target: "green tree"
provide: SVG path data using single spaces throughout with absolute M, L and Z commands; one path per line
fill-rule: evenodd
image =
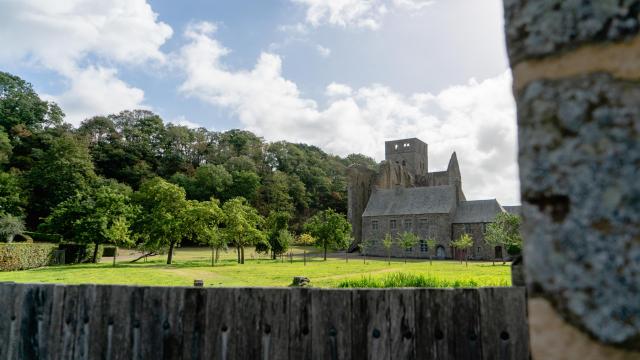
M 366 264 L 366 260 L 367 252 L 373 245 L 374 244 L 370 241 L 365 241 L 363 240 L 359 245 L 358 243 L 358 247 L 360 251 L 363 255 L 363 263 Z
M 388 260 L 388 265 L 390 265 L 390 259 L 391 249 L 393 245 L 394 241 L 393 237 L 390 233 L 386 233 L 382 241 L 383 246 L 385 249 L 387 254 Z
M 240 171 L 235 171 L 231 173 L 232 177 L 232 182 L 226 189 L 225 198 L 232 198 L 240 196 L 245 197 L 251 204 L 255 203 L 260 185 L 260 178 L 258 174 L 252 171 L 244 170 Z
M 212 197 L 223 198 L 233 180 L 232 175 L 221 165 L 217 165 L 205 164 L 196 169 L 194 180 L 192 187 L 190 190 L 190 197 L 199 200 L 206 200 Z
M 145 249 L 168 249 L 167 264 L 172 264 L 174 247 L 191 234 L 191 230 L 185 226 L 185 212 L 189 204 L 186 199 L 185 191 L 180 187 L 170 183 L 158 177 L 143 182 L 138 192 L 134 193 L 134 200 L 141 210 L 134 225 L 134 230 L 144 243 Z
M 99 246 L 103 244 L 112 244 L 118 246 L 133 245 L 130 237 L 129 228 L 136 211 L 130 201 L 131 189 L 115 182 L 105 181 L 100 185 L 89 187 L 57 205 L 41 225 L 40 229 L 61 235 L 65 239 L 84 244 L 94 244 L 94 249 L 92 261 L 96 263 Z
M 12 146 L 9 138 L 2 128 L 0 128 L 0 165 L 3 165 L 7 163 L 10 159 L 12 152 Z
M 14 216 L 10 214 L 5 214 L 0 217 L 0 237 L 5 238 L 6 242 L 11 243 L 16 235 L 22 234 L 25 230 L 24 222 L 18 217 Z
M 183 226 L 189 230 L 188 237 L 193 241 L 208 245 L 212 251 L 212 267 L 218 258 L 219 250 L 226 248 L 225 238 L 222 236 L 218 226 L 222 220 L 224 215 L 219 206 L 219 201 L 213 198 L 210 200 L 201 202 L 192 200 L 188 202 L 187 208 L 184 214 Z
M 32 85 L 17 76 L 4 72 L 0 72 L 0 124 L 9 134 L 15 127 L 24 126 L 31 131 L 38 130 L 48 126 L 54 126 L 62 123 L 64 115 L 60 108 L 54 103 L 41 100 L 37 93 L 34 91 Z
M 430 264 L 432 264 L 432 260 L 434 253 L 435 255 L 437 243 L 435 239 L 433 238 L 427 238 L 426 240 L 427 248 L 428 252 L 429 250 L 430 258 Z
M 327 209 L 316 214 L 307 221 L 304 226 L 305 231 L 311 235 L 316 239 L 316 246 L 324 249 L 324 259 L 326 262 L 327 251 L 329 248 L 336 249 L 346 248 L 348 246 L 351 232 L 351 226 L 344 215 L 338 213 L 331 209 Z
M 250 205 L 243 197 L 236 197 L 224 203 L 222 207 L 224 215 L 224 227 L 222 231 L 228 242 L 232 244 L 236 247 L 238 263 L 244 265 L 244 247 L 252 245 L 257 245 L 262 242 L 266 242 L 266 238 L 260 228 L 264 223 L 263 217 L 258 214 L 257 210 Z
M 27 184 L 29 191 L 28 214 L 27 222 L 34 227 L 41 218 L 47 217 L 55 207 L 63 201 L 73 196 L 78 192 L 84 192 L 97 179 L 87 146 L 70 135 L 63 135 L 52 140 L 49 148 L 43 152 L 37 151 L 36 156 L 37 160 L 31 170 L 26 176 Z
M 256 248 L 260 252 L 266 252 L 271 251 L 272 259 L 276 259 L 278 255 L 286 253 L 291 243 L 290 239 L 286 236 L 282 236 L 282 231 L 288 231 L 288 224 L 291 218 L 290 213 L 282 212 L 272 211 L 266 219 L 266 234 L 268 243 L 263 245 L 269 245 Z
M 487 225 L 484 235 L 484 242 L 493 249 L 497 246 L 501 246 L 508 249 L 510 254 L 516 254 L 520 252 L 522 247 L 522 237 L 520 231 L 521 219 L 519 216 L 505 212 L 503 212 L 496 215 L 495 221 Z M 493 263 L 495 266 L 495 256 L 493 259 Z
M 451 246 L 456 249 L 462 252 L 463 252 L 465 260 L 466 265 L 468 266 L 468 252 L 467 250 L 473 246 L 473 241 L 472 236 L 466 233 L 463 233 L 458 239 L 451 242 Z M 461 261 L 462 263 L 462 259 L 461 257 Z
M 419 240 L 418 236 L 416 234 L 409 232 L 404 231 L 406 232 L 401 233 L 399 237 L 399 241 L 404 251 L 405 264 L 407 261 L 407 254 L 408 252 L 413 250 L 414 247 L 418 244 Z
M 19 171 L 15 170 L 7 172 L 0 172 L 0 213 L 11 214 L 15 216 L 22 217 L 24 214 L 24 209 L 26 205 L 26 198 L 24 195 L 23 185 Z

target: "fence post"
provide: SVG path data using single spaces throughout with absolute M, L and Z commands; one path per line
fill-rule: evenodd
M 640 63 L 638 56 L 640 49 L 638 10 L 636 1 L 616 1 L 504 0 L 505 24 L 508 52 L 513 74 L 513 89 L 517 105 L 520 182 L 522 191 L 525 276 L 529 291 L 528 311 L 531 327 L 532 352 L 535 359 L 555 358 L 559 353 L 568 358 L 640 358 L 640 285 L 640 262 L 637 255 L 640 251 L 640 187 L 638 183 L 638 166 L 640 160 Z

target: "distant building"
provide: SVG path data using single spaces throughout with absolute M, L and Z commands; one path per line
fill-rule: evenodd
M 459 238 L 465 232 L 472 236 L 475 245 L 469 250 L 469 257 L 475 259 L 501 258 L 506 255 L 506 250 L 501 247 L 490 248 L 484 241 L 484 234 L 487 224 L 492 222 L 499 212 L 520 213 L 520 206 L 502 207 L 496 199 L 482 200 L 467 200 L 462 189 L 462 181 L 456 154 L 453 152 L 446 171 L 428 172 L 428 145 L 416 138 L 412 138 L 385 142 L 385 159 L 377 172 L 362 166 L 349 167 L 348 205 L 349 219 L 353 227 L 354 243 L 352 248 L 364 240 L 371 244 L 366 253 L 373 255 L 386 255 L 386 250 L 382 244 L 382 240 L 387 233 L 395 236 L 405 231 L 415 233 L 421 240 L 414 248 L 407 250 L 394 245 L 392 249 L 392 256 L 402 256 L 426 258 L 433 253 L 439 258 L 452 258 L 456 255 L 450 245 L 451 240 Z M 429 237 L 437 241 L 435 252 L 428 248 L 426 242 Z

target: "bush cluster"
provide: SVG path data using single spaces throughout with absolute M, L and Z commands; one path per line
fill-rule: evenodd
M 0 243 L 0 271 L 9 271 L 30 269 L 49 265 L 52 259 L 53 251 L 57 249 L 57 244 L 23 243 Z

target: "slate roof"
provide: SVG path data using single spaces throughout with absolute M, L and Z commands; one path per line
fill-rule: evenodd
M 503 209 L 511 214 L 516 215 L 521 215 L 522 210 L 521 206 L 503 206 Z
M 372 193 L 365 210 L 362 216 L 412 215 L 414 214 L 445 213 L 450 213 L 455 206 L 456 199 L 455 186 L 446 185 L 444 186 L 422 187 L 406 188 L 384 189 L 375 189 Z
M 454 218 L 453 223 L 484 223 L 493 222 L 496 215 L 504 210 L 497 201 L 496 199 L 492 199 L 488 200 L 484 200 L 464 201 L 459 204 Z

